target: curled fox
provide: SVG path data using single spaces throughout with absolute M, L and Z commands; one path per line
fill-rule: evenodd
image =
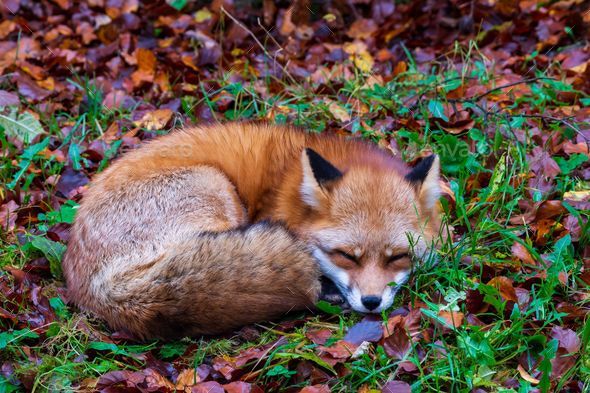
M 440 226 L 436 203 L 439 196 L 439 165 L 437 156 L 426 157 L 412 171 L 399 160 L 370 144 L 334 136 L 310 134 L 287 127 L 245 123 L 231 123 L 176 131 L 125 155 L 95 179 L 82 200 L 73 228 L 63 266 L 70 297 L 75 303 L 105 319 L 113 328 L 126 330 L 141 338 L 214 334 L 250 323 L 276 318 L 289 311 L 313 306 L 320 296 L 320 276 L 330 279 L 353 309 L 362 312 L 379 312 L 391 306 L 398 287 L 409 278 L 413 258 L 420 258 L 427 252 Z

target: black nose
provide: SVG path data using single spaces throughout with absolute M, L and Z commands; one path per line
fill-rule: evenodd
M 361 301 L 365 308 L 369 310 L 373 310 L 379 306 L 381 302 L 381 298 L 377 296 L 362 296 Z

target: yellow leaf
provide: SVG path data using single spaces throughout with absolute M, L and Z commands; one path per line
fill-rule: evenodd
M 330 103 L 329 108 L 330 113 L 334 116 L 334 118 L 342 122 L 347 122 L 351 120 L 351 117 L 347 110 L 341 106 L 336 102 L 335 103 L 334 101 Z
M 166 125 L 173 115 L 173 111 L 169 109 L 158 109 L 147 113 L 138 121 L 134 123 L 136 127 L 141 127 L 145 128 L 149 130 L 155 130 L 162 129 Z
M 197 23 L 201 23 L 205 21 L 209 20 L 212 18 L 212 14 L 207 8 L 203 8 L 201 9 L 195 13 L 194 18 Z
M 564 199 L 566 200 L 581 201 L 585 201 L 589 199 L 590 197 L 590 190 L 582 190 L 580 191 L 573 191 L 565 192 L 563 196 Z
M 351 55 L 353 62 L 357 68 L 364 72 L 370 72 L 374 64 L 374 60 L 370 53 L 368 52 L 366 44 L 360 41 L 353 41 L 355 42 L 345 44 L 343 47 L 344 51 L 350 55 Z
M 581 74 L 585 72 L 588 66 L 589 62 L 585 62 L 583 63 L 578 65 L 570 68 L 569 70 L 573 71 L 573 72 Z
M 325 20 L 329 23 L 334 21 L 336 20 L 336 16 L 334 14 L 330 13 L 329 13 L 323 16 L 324 21 Z

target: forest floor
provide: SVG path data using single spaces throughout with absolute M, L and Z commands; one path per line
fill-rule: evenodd
M 590 10 L 586 1 L 485 0 L 347 1 L 233 1 L 45 0 L 4 0 L 0 6 L 0 321 L 0 392 L 24 391 L 189 392 L 526 392 L 590 392 L 590 233 L 588 221 L 590 214 Z M 369 139 L 411 164 L 434 151 L 441 157 L 444 193 L 441 203 L 451 234 L 439 252 L 438 266 L 418 269 L 399 294 L 393 308 L 375 319 L 325 306 L 320 314 L 299 313 L 212 338 L 188 338 L 173 342 L 138 342 L 69 304 L 60 267 L 74 213 L 91 179 L 117 156 L 177 127 L 204 122 L 243 119 L 295 124 L 312 131 Z

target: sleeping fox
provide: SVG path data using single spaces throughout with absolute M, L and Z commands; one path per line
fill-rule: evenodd
M 289 311 L 312 307 L 320 297 L 322 277 L 328 278 L 355 311 L 374 314 L 391 306 L 397 289 L 410 277 L 412 262 L 425 256 L 438 232 L 439 161 L 436 156 L 427 157 L 412 169 L 372 144 L 336 136 L 311 134 L 290 127 L 251 123 L 228 123 L 177 130 L 125 155 L 93 180 L 82 200 L 73 227 L 63 266 L 70 297 L 73 302 L 105 319 L 112 328 L 125 330 L 140 338 L 168 338 L 220 333 L 251 323 L 277 318 Z

